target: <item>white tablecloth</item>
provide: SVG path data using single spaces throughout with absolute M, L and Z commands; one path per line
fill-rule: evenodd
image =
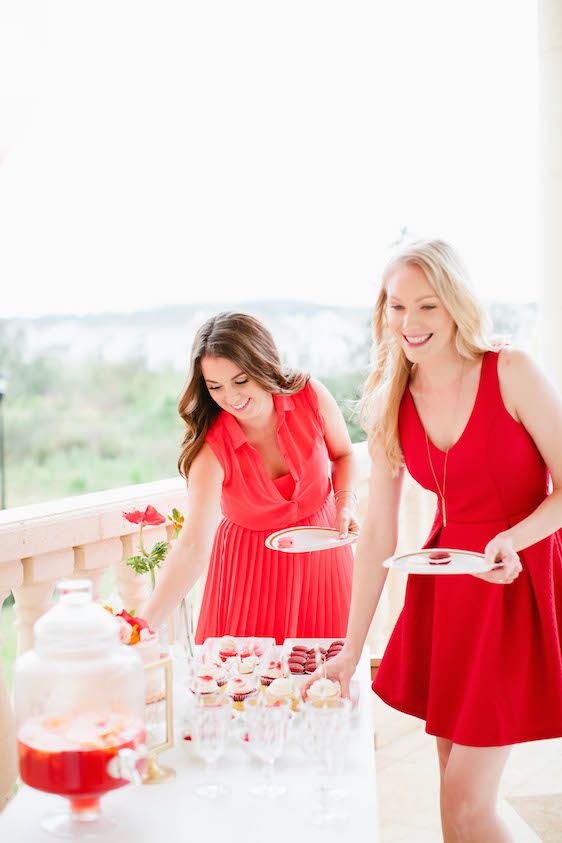
M 305 840 L 309 843 L 361 839 L 374 843 L 379 841 L 374 759 L 374 750 L 369 661 L 365 650 L 355 675 L 360 683 L 359 711 L 351 730 L 345 773 L 345 783 L 350 795 L 345 801 L 348 818 L 343 827 L 317 827 L 313 821 L 317 778 L 312 766 L 298 747 L 293 747 L 275 764 L 277 779 L 288 786 L 287 794 L 275 800 L 257 799 L 248 791 L 261 777 L 261 765 L 245 744 L 229 746 L 227 753 L 217 763 L 217 778 L 232 787 L 232 794 L 218 801 L 203 800 L 194 794 L 194 787 L 202 778 L 204 764 L 197 757 L 190 742 L 184 741 L 178 733 L 174 748 L 158 756 L 159 762 L 175 767 L 177 778 L 165 784 L 138 787 L 127 786 L 102 797 L 102 812 L 118 822 L 108 834 L 95 838 L 102 843 L 172 843 L 189 840 L 253 842 L 257 837 L 262 843 L 283 843 Z M 45 843 L 57 839 L 40 828 L 41 817 L 59 808 L 62 799 L 23 786 L 0 817 L 0 843 Z

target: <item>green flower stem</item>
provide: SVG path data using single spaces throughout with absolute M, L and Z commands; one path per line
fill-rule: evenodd
M 143 542 L 142 533 L 143 526 L 141 522 L 139 533 L 139 549 L 143 557 L 148 558 L 148 554 L 147 553 Z
M 142 535 L 143 526 L 141 522 L 139 533 L 139 549 L 143 557 L 147 560 L 147 564 L 149 568 L 152 590 L 155 591 L 156 581 L 153 562 L 149 555 L 146 551 L 143 540 Z

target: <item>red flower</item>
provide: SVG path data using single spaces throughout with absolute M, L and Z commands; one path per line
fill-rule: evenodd
M 139 511 L 135 511 L 127 513 L 123 512 L 123 517 L 131 523 L 136 524 L 152 526 L 157 526 L 163 524 L 166 520 L 155 508 L 148 504 L 144 512 Z
M 117 616 L 122 618 L 128 623 L 132 626 L 137 626 L 139 631 L 145 628 L 149 628 L 148 622 L 145 620 L 136 616 L 131 615 L 124 610 L 117 614 Z

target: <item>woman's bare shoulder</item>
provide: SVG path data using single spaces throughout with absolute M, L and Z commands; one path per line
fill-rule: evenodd
M 218 480 L 222 483 L 224 476 L 224 472 L 219 460 L 212 448 L 206 441 L 191 463 L 189 475 L 189 480 L 191 484 L 194 482 L 198 483 L 204 480 L 211 483 Z

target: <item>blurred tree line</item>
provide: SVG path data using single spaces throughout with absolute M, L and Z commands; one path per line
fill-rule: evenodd
M 143 356 L 138 355 L 114 364 L 95 358 L 79 364 L 64 361 L 59 355 L 29 354 L 22 334 L 7 333 L 0 321 L 0 367 L 9 374 L 9 388 L 4 402 L 7 506 L 15 506 L 175 476 L 184 425 L 177 412 L 177 402 L 185 384 L 185 374 L 167 365 L 156 371 L 149 369 Z M 354 414 L 352 403 L 359 395 L 364 371 L 321 378 L 342 407 L 354 442 L 364 438 Z
M 100 355 L 73 362 L 63 353 L 51 352 L 31 353 L 23 329 L 16 331 L 13 324 L 0 320 L 0 367 L 9 375 L 9 389 L 4 401 L 7 505 L 14 506 L 176 476 L 183 425 L 177 413 L 177 402 L 185 384 L 185 373 L 163 363 L 159 369 L 149 368 L 143 354 L 136 353 L 117 363 L 107 361 Z M 310 348 L 306 340 L 291 350 L 300 367 L 319 377 L 335 397 L 344 415 L 353 443 L 365 439 L 357 418 L 356 404 L 367 375 L 371 332 L 370 321 L 367 316 L 359 335 L 365 339 L 354 343 L 349 370 L 324 374 L 311 371 Z M 532 303 L 525 305 L 491 302 L 488 306 L 496 332 L 512 338 L 516 344 L 532 352 L 536 308 Z

